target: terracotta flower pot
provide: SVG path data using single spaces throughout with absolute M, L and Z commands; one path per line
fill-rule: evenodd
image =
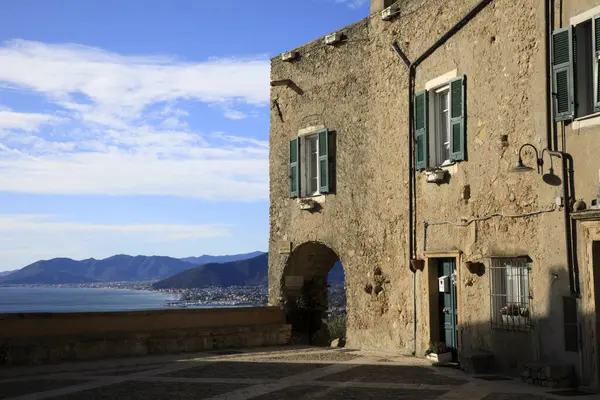
M 422 271 L 424 268 L 424 263 L 425 263 L 423 259 L 412 259 L 410 260 L 411 266 L 413 271 Z
M 482 270 L 483 264 L 479 262 L 467 261 L 465 264 L 469 272 L 473 274 L 480 274 Z

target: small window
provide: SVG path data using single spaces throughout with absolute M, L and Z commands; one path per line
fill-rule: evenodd
M 447 164 L 451 162 L 450 155 L 450 125 L 449 102 L 449 86 L 445 86 L 436 90 L 433 97 L 434 117 L 434 127 L 435 125 L 431 151 L 432 149 L 432 155 L 431 159 L 434 160 L 434 165 L 438 166 Z
M 587 116 L 600 111 L 600 14 L 592 18 L 554 31 L 552 35 L 551 57 L 552 77 L 552 90 L 554 114 L 555 121 L 564 121 Z
M 491 296 L 491 309 L 492 327 L 496 329 L 519 331 L 529 331 L 531 325 L 530 320 L 529 268 L 527 257 L 519 257 L 517 258 L 493 258 L 491 262 L 490 284 Z
M 332 169 L 331 163 L 333 157 L 330 157 L 329 143 L 331 135 L 327 129 L 322 129 L 318 133 L 307 136 L 300 136 L 293 138 L 290 142 L 289 171 L 290 177 L 290 197 L 294 198 L 320 195 L 330 193 Z
M 594 53 L 592 49 L 592 21 L 589 20 L 575 26 L 575 36 L 577 39 L 575 42 L 575 72 L 577 79 L 575 80 L 576 86 L 575 94 L 576 98 L 575 107 L 575 117 L 582 117 L 594 113 L 594 81 Z
M 465 120 L 466 76 L 459 76 L 439 83 L 442 84 L 435 89 L 424 90 L 416 94 L 414 100 L 415 167 L 418 170 L 447 165 L 452 163 L 466 160 Z

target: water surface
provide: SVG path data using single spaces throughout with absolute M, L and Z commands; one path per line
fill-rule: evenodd
M 104 311 L 148 310 L 165 308 L 166 303 L 177 299 L 178 295 L 136 290 L 96 288 L 32 287 L 0 287 L 0 313 L 35 312 L 81 312 Z

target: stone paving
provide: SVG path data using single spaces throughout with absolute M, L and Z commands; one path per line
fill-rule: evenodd
M 548 389 L 525 385 L 516 379 L 498 376 L 470 376 L 455 369 L 434 367 L 425 360 L 375 352 L 289 346 L 279 348 L 247 349 L 240 351 L 207 352 L 174 356 L 135 358 L 45 366 L 0 369 L 0 399 L 110 400 L 145 399 L 274 400 L 320 399 L 343 400 L 361 399 L 446 400 L 460 399 L 505 400 L 539 400 L 562 399 L 573 394 L 568 392 L 560 395 Z M 600 400 L 600 395 L 585 394 L 574 397 L 582 400 L 593 399 Z

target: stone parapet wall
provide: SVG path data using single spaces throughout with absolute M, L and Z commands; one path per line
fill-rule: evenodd
M 291 326 L 285 324 L 285 318 L 282 310 L 276 307 L 168 310 L 138 312 L 84 313 L 4 314 L 0 316 L 0 365 L 21 365 L 55 363 L 63 361 L 84 360 L 201 351 L 224 348 L 269 346 L 289 344 L 291 336 Z

